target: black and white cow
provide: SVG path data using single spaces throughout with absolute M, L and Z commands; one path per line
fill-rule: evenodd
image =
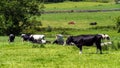
M 29 41 L 33 43 L 42 43 L 42 44 L 46 43 L 46 40 L 44 39 L 45 35 L 40 35 L 28 34 L 21 34 L 21 36 L 23 39 L 23 41 Z
M 45 35 L 30 35 L 29 41 L 34 42 L 32 43 L 36 43 L 45 44 L 46 42 L 45 38 L 44 40 L 45 36 Z
M 14 34 L 10 34 L 9 37 L 8 41 L 10 42 L 14 42 L 15 36 Z
M 30 35 L 31 34 L 21 34 L 22 40 L 25 41 L 29 41 Z
M 82 53 L 82 47 L 83 45 L 90 46 L 94 44 L 96 44 L 97 49 L 97 53 L 99 48 L 100 51 L 100 54 L 102 54 L 101 41 L 103 39 L 105 39 L 110 40 L 109 36 L 105 34 L 91 34 L 89 35 L 81 35 L 75 36 L 71 36 L 67 38 L 66 43 L 66 44 L 70 45 L 69 44 L 73 43 L 80 49 L 80 53 Z
M 56 36 L 56 40 L 53 41 L 53 44 L 58 44 L 63 45 L 64 43 L 63 35 L 61 34 L 57 34 Z

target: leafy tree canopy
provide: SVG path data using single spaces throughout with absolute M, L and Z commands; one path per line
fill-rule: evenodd
M 24 30 L 27 28 L 28 30 L 28 27 L 31 28 L 34 26 L 34 27 L 37 26 L 35 25 L 40 26 L 37 24 L 33 22 L 34 21 L 30 22 L 30 18 L 36 15 L 41 15 L 40 11 L 42 11 L 43 7 L 43 3 L 42 5 L 41 1 L 35 0 L 1 0 L 0 3 L 0 27 L 1 25 L 0 30 L 0 34 L 8 34 L 12 33 L 15 34 L 19 34 Z M 34 23 L 34 25 L 32 24 Z

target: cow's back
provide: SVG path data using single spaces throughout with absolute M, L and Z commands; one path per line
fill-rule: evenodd
M 95 35 L 77 35 L 79 36 L 74 36 L 73 39 L 73 43 L 78 44 L 85 45 L 89 46 L 94 44 L 92 43 L 94 43 L 96 39 L 95 40 Z

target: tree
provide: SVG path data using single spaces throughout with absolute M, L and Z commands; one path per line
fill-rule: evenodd
M 20 32 L 21 32 L 25 29 L 29 27 L 35 26 L 37 25 L 31 25 L 34 23 L 29 21 L 31 20 L 29 19 L 33 18 L 33 16 L 37 15 L 41 15 L 40 11 L 42 11 L 43 7 L 39 7 L 40 1 L 39 2 L 36 0 L 4 0 L 0 1 L 0 27 L 1 25 L 0 30 L 1 32 L 0 33 L 3 34 L 9 34 L 11 33 L 16 34 L 20 34 Z M 39 26 L 38 23 L 37 26 Z

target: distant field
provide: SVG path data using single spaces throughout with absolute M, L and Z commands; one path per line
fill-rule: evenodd
M 120 8 L 120 6 L 119 8 L 120 4 L 116 4 L 112 2 L 111 3 L 107 3 L 93 2 L 66 2 L 62 3 L 55 3 L 49 4 L 45 4 L 45 11 L 52 10 L 84 10 L 88 9 L 86 10 L 93 9 L 107 9 Z
M 74 28 L 79 29 L 84 28 L 82 29 L 86 28 L 90 28 L 94 26 L 90 26 L 89 23 L 93 22 L 97 22 L 98 23 L 97 26 L 115 26 L 115 18 L 119 16 L 120 16 L 120 12 L 118 11 L 119 12 L 115 11 L 117 12 L 100 12 L 86 13 L 63 13 L 49 14 L 44 14 L 40 17 L 38 17 L 38 20 L 41 20 L 43 25 L 42 27 L 45 27 L 50 26 L 54 28 L 54 27 L 59 28 L 59 27 L 64 28 Z M 68 25 L 68 22 L 71 22 L 69 21 L 73 21 L 77 24 L 73 25 Z

